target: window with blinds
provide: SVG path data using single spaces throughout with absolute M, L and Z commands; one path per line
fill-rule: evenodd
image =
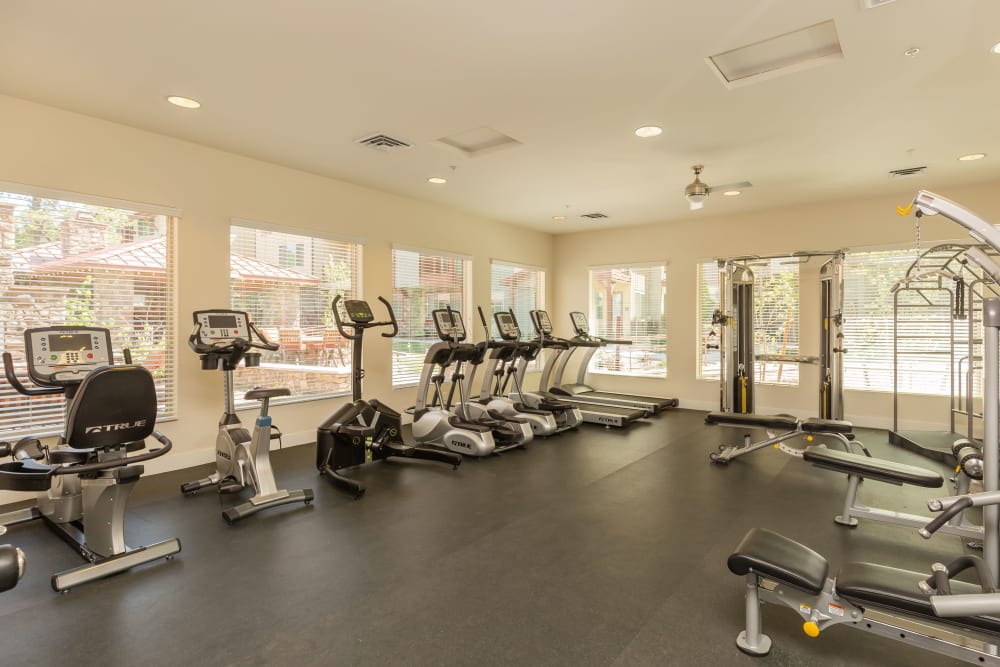
M 754 342 L 755 354 L 799 354 L 799 265 L 791 260 L 778 258 L 748 263 L 754 274 Z M 719 268 L 715 259 L 699 263 L 697 287 L 698 291 L 699 352 L 698 379 L 718 380 L 720 376 L 720 352 L 712 346 L 719 345 L 719 330 L 711 324 L 712 314 L 719 306 Z M 755 381 L 760 384 L 798 385 L 799 366 L 793 363 L 757 361 L 755 365 Z
M 338 294 L 347 299 L 357 297 L 360 282 L 361 244 L 276 230 L 241 220 L 230 228 L 230 258 L 231 308 L 247 312 L 262 335 L 281 346 L 276 352 L 263 351 L 261 367 L 239 369 L 235 375 L 235 392 L 239 404 L 245 392 L 254 387 L 287 387 L 293 396 L 275 402 L 344 395 L 351 392 L 351 344 L 338 333 L 331 310 L 332 299 Z
M 20 379 L 30 386 L 25 367 L 24 329 L 43 326 L 74 325 L 103 327 L 110 330 L 116 363 L 123 363 L 122 348 L 130 348 L 134 363 L 144 365 L 155 377 L 159 420 L 175 417 L 176 389 L 174 302 L 175 289 L 173 240 L 174 218 L 159 212 L 141 210 L 141 206 L 117 208 L 61 199 L 59 195 L 47 196 L 0 192 L 0 322 L 3 350 L 11 353 Z M 25 397 L 4 382 L 0 388 L 0 434 L 5 440 L 25 435 L 54 435 L 63 430 L 65 403 L 62 396 Z
M 632 340 L 632 345 L 605 345 L 594 354 L 589 367 L 590 372 L 661 378 L 667 377 L 667 337 L 665 311 L 666 267 L 662 264 L 590 269 L 590 326 L 593 334 L 603 338 Z
M 433 310 L 448 307 L 461 312 L 467 330 L 471 339 L 479 316 L 468 311 L 467 282 L 471 273 L 471 261 L 467 257 L 428 250 L 392 248 L 393 290 L 392 301 L 399 325 L 399 332 L 393 340 L 392 374 L 394 387 L 412 386 L 419 382 L 424 357 L 430 346 L 439 341 L 431 314 Z
M 848 352 L 843 356 L 845 388 L 854 390 L 893 391 L 894 307 L 893 286 L 906 275 L 907 270 L 918 255 L 914 249 L 899 249 L 847 253 L 844 266 L 844 338 Z M 916 337 L 900 342 L 906 353 L 900 356 L 899 388 L 902 392 L 946 395 L 950 393 L 949 345 L 947 340 L 950 335 L 950 297 L 944 292 L 923 290 L 908 297 L 901 295 L 901 327 L 920 328 Z M 960 325 L 955 332 L 962 334 L 966 328 Z
M 528 339 L 532 338 L 530 312 L 534 309 L 544 309 L 545 273 L 542 269 L 494 260 L 491 263 L 491 312 L 505 312 L 512 309 L 519 324 L 522 328 L 522 338 Z M 490 321 L 491 335 L 495 338 L 499 337 L 495 321 Z M 529 362 L 528 371 L 538 368 L 538 359 Z

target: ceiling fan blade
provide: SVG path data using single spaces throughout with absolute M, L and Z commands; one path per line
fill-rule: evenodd
M 752 187 L 752 183 L 748 181 L 744 181 L 742 182 L 708 187 L 708 192 L 740 190 Z

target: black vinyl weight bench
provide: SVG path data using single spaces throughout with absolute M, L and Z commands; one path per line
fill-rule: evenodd
M 762 632 L 761 603 L 781 604 L 797 611 L 804 621 L 803 631 L 814 638 L 830 625 L 843 624 L 955 658 L 986 665 L 1000 665 L 1000 618 L 993 616 L 973 616 L 941 617 L 935 614 L 932 596 L 993 592 L 993 588 L 950 580 L 965 569 L 989 572 L 980 559 L 965 555 L 948 565 L 934 565 L 946 572 L 943 583 L 933 575 L 863 562 L 852 562 L 844 565 L 836 577 L 829 577 L 829 562 L 820 554 L 797 542 L 772 531 L 756 528 L 748 532 L 727 560 L 730 571 L 746 580 L 746 625 L 735 641 L 742 652 L 755 656 L 765 656 L 771 649 L 771 639 Z M 969 642 L 954 643 L 916 630 L 906 620 L 945 626 L 951 632 L 967 633 L 982 646 Z M 869 607 L 882 612 L 877 619 L 864 614 Z
M 809 443 L 817 436 L 824 436 L 832 439 L 840 444 L 846 452 L 850 452 L 851 444 L 855 440 L 852 423 L 845 421 L 814 418 L 797 418 L 787 415 L 767 415 L 714 412 L 709 412 L 704 420 L 706 424 L 748 428 L 764 429 L 768 436 L 765 440 L 753 442 L 749 433 L 744 434 L 744 442 L 740 445 L 721 445 L 718 452 L 710 453 L 710 459 L 715 463 L 726 464 L 733 459 L 766 447 L 774 447 L 793 456 L 802 456 L 802 450 L 784 445 L 784 441 L 804 437 Z

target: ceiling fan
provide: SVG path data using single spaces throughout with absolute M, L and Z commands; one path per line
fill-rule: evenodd
M 702 182 L 699 177 L 704 168 L 703 165 L 694 165 L 692 169 L 695 175 L 694 181 L 685 187 L 685 197 L 689 202 L 691 210 L 698 210 L 703 208 L 705 201 L 712 192 L 720 191 L 727 192 L 734 192 L 751 187 L 753 185 L 748 181 L 727 184 L 718 186 L 709 186 Z

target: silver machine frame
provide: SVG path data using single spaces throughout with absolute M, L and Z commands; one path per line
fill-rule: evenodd
M 750 256 L 718 259 L 720 294 L 719 307 L 713 315 L 712 324 L 720 326 L 720 411 L 749 414 L 754 412 L 755 362 L 762 361 L 820 365 L 819 405 L 818 416 L 824 419 L 843 420 L 843 354 L 847 351 L 843 344 L 843 291 L 845 250 L 798 252 L 790 255 Z M 820 268 L 821 339 L 819 356 L 763 354 L 754 354 L 753 306 L 755 277 L 750 265 L 755 262 L 776 259 L 783 259 L 804 264 L 814 257 L 828 258 Z
M 815 634 L 834 624 L 842 624 L 916 646 L 939 654 L 980 665 L 1000 665 L 1000 637 L 989 632 L 936 624 L 934 620 L 888 609 L 863 609 L 836 595 L 836 579 L 828 578 L 821 594 L 815 595 L 769 579 L 752 571 L 745 576 L 745 629 L 738 635 L 737 646 L 750 655 L 765 655 L 771 647 L 771 639 L 762 632 L 761 603 L 766 602 L 787 606 L 798 612 Z M 1000 455 L 1000 330 L 1000 299 L 988 298 L 983 301 L 983 359 L 984 379 L 983 492 L 930 500 L 927 507 L 932 511 L 947 511 L 955 505 L 981 507 L 983 512 L 983 558 L 994 588 L 1000 580 Z M 919 191 L 910 207 L 898 209 L 901 216 L 915 208 L 918 215 L 940 215 L 964 227 L 976 241 L 1000 253 L 1000 231 L 978 216 L 955 203 L 926 191 Z M 934 613 L 940 618 L 1000 614 L 1000 593 L 932 595 L 929 600 Z M 969 253 L 969 259 L 991 275 L 995 275 L 996 264 L 984 253 Z M 931 537 L 931 530 L 924 528 L 919 533 L 926 538 Z
M 997 277 L 1000 272 L 995 262 L 996 252 L 986 244 L 967 244 L 947 243 L 934 246 L 919 255 L 893 289 L 893 425 L 889 441 L 950 465 L 956 464 L 949 444 L 960 438 L 976 438 L 981 429 L 982 414 L 976 407 L 976 386 L 982 375 L 982 303 L 984 299 L 1000 297 Z M 900 362 L 906 355 L 947 355 L 950 379 L 949 432 L 909 431 L 900 428 Z M 928 329 L 927 322 L 941 323 L 945 317 L 929 318 L 930 313 L 947 312 L 948 331 L 946 335 Z M 911 348 L 925 341 L 925 347 L 947 347 L 947 351 Z

